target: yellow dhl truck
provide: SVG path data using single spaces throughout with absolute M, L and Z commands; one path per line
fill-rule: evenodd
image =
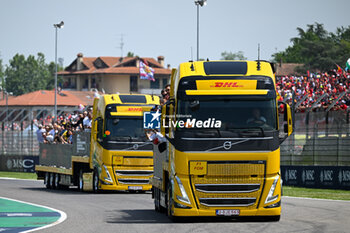
M 153 156 L 152 145 L 144 133 L 143 124 L 143 112 L 151 110 L 155 106 L 159 105 L 159 97 L 151 95 L 125 94 L 112 94 L 103 96 L 94 99 L 92 125 L 91 132 L 78 132 L 74 135 L 73 144 L 41 144 L 39 162 L 35 169 L 39 179 L 43 179 L 47 188 L 59 188 L 63 187 L 76 186 L 83 191 L 115 190 L 144 191 L 151 190 L 150 180 L 153 175 Z
M 200 61 L 183 63 L 176 69 L 172 69 L 170 99 L 162 108 L 161 121 L 161 133 L 166 137 L 167 141 L 154 146 L 154 176 L 152 180 L 155 210 L 165 212 L 171 218 L 190 216 L 261 216 L 266 220 L 279 221 L 281 212 L 280 144 L 293 132 L 290 106 L 285 103 L 278 103 L 273 64 L 263 61 Z M 283 106 L 284 117 L 279 119 L 279 106 Z M 282 131 L 280 125 L 284 123 Z

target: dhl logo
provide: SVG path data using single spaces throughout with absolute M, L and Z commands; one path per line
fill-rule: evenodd
M 215 90 L 221 89 L 225 90 L 240 89 L 247 89 L 256 90 L 257 80 L 196 80 L 197 88 L 197 90 L 210 90 L 217 89 Z
M 142 111 L 142 108 L 128 108 L 128 111 Z
M 238 87 L 236 88 L 241 87 L 245 87 L 242 85 L 238 85 L 237 82 L 215 82 L 214 84 L 216 85 L 212 85 L 209 87 L 220 87 L 218 88 L 223 87 L 223 88 L 227 87 L 232 87 L 230 88 Z

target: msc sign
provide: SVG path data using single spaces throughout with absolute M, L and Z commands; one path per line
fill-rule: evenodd
M 161 114 L 158 110 L 157 112 L 144 112 L 143 121 L 143 125 L 144 129 L 160 129 L 160 118 Z
M 35 172 L 35 164 L 39 164 L 39 160 L 38 156 L 0 156 L 0 171 L 22 172 Z
M 283 184 L 297 186 L 301 187 L 320 188 L 326 188 L 341 189 L 350 190 L 350 166 L 304 166 L 282 165 L 281 168 L 282 174 Z

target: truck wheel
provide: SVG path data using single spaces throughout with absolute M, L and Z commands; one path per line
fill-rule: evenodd
M 49 184 L 50 182 L 50 186 L 53 190 L 54 189 L 56 188 L 54 183 L 54 179 L 55 175 L 54 173 L 50 173 L 50 180 Z
M 94 171 L 93 176 L 93 192 L 98 193 L 99 191 L 99 178 L 98 173 L 95 169 Z
M 171 194 L 172 194 L 171 185 L 170 180 L 167 187 L 166 204 L 167 208 L 166 209 L 166 213 L 169 219 L 174 222 L 180 222 L 183 220 L 179 217 L 173 216 L 172 210 L 173 204 L 174 206 L 174 201 Z
M 83 191 L 83 185 L 84 187 L 83 180 L 83 170 L 80 170 L 79 175 L 79 179 L 78 188 L 82 193 Z
M 50 183 L 50 173 L 46 172 L 45 175 L 44 179 L 44 183 L 47 189 L 50 189 L 51 188 Z
M 171 219 L 173 219 L 172 213 L 172 209 L 173 201 L 171 195 L 172 197 L 171 192 L 172 192 L 171 190 L 171 186 L 170 181 L 167 186 L 167 193 L 166 198 L 167 196 L 166 201 L 167 201 L 166 203 L 167 209 L 166 207 L 166 212 L 167 216 Z
M 154 188 L 154 199 L 155 211 L 160 212 L 160 201 L 159 192 L 158 188 Z
M 54 185 L 56 188 L 57 189 L 61 188 L 60 187 L 59 180 L 60 182 L 60 175 L 59 174 L 55 174 L 54 177 Z

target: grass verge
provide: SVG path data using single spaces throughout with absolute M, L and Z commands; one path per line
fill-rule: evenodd
M 324 189 L 302 188 L 298 187 L 287 186 L 283 186 L 283 196 L 303 197 L 312 198 L 328 199 L 337 200 L 350 200 L 350 191 L 348 190 L 344 190 Z
M 37 177 L 36 173 L 32 173 L 18 172 L 5 172 L 1 171 L 0 173 L 0 177 L 16 178 L 21 179 L 37 179 Z

